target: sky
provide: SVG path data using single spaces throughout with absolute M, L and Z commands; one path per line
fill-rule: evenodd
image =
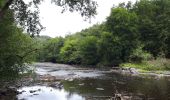
M 43 1 L 39 7 L 40 9 L 40 16 L 41 24 L 45 27 L 47 27 L 39 34 L 42 35 L 46 35 L 52 37 L 62 36 L 63 37 L 67 35 L 68 34 L 73 34 L 73 33 L 81 31 L 83 29 L 85 29 L 94 25 L 94 24 L 101 23 L 104 21 L 105 21 L 106 17 L 109 16 L 111 9 L 114 6 L 112 5 L 117 5 L 122 2 L 126 2 L 130 1 L 134 2 L 137 0 L 96 0 L 98 4 L 97 11 L 97 16 L 96 14 L 94 18 L 91 18 L 91 22 L 87 21 L 84 20 L 84 19 L 79 13 L 75 12 L 72 13 L 70 12 L 61 13 L 62 9 L 59 7 L 58 7 L 50 2 L 52 0 L 45 0 L 44 3 Z

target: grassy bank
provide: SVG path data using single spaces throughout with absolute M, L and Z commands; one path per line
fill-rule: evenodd
M 159 59 L 154 60 L 139 62 L 141 63 L 136 63 L 132 62 L 126 63 L 121 64 L 121 67 L 129 67 L 139 69 L 143 71 L 170 71 L 170 59 L 161 58 L 157 58 Z

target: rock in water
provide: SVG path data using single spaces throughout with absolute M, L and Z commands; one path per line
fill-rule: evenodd
M 133 74 L 139 74 L 139 72 L 134 68 L 129 68 L 130 73 Z
M 98 90 L 103 91 L 105 89 L 101 88 L 95 88 Z
M 122 100 L 121 94 L 115 94 L 115 100 Z

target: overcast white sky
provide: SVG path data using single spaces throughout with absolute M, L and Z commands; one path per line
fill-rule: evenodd
M 100 23 L 104 21 L 107 16 L 109 16 L 111 7 L 114 5 L 116 5 L 122 2 L 126 2 L 130 1 L 134 2 L 137 0 L 96 0 L 98 4 L 97 13 L 99 13 L 95 16 L 96 17 L 91 19 L 91 23 L 88 22 L 90 21 L 84 21 L 80 14 L 76 13 L 64 12 L 66 13 L 61 14 L 61 8 L 56 6 L 50 2 L 52 0 L 46 0 L 39 6 L 40 8 L 40 16 L 41 22 L 44 27 L 46 27 L 46 29 L 39 34 L 42 35 L 47 35 L 52 37 L 61 36 L 65 36 L 66 34 L 73 33 L 80 31 L 83 29 L 87 28 L 97 23 Z

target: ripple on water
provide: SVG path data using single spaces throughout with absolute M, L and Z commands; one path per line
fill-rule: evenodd
M 36 68 L 36 73 L 40 75 L 44 75 L 48 74 L 54 76 L 70 77 L 78 77 L 82 78 L 81 77 L 83 78 L 90 77 L 88 78 L 92 77 L 93 78 L 94 77 L 103 76 L 103 75 L 102 71 L 94 70 L 57 70 L 53 69 L 53 70 L 41 68 Z

